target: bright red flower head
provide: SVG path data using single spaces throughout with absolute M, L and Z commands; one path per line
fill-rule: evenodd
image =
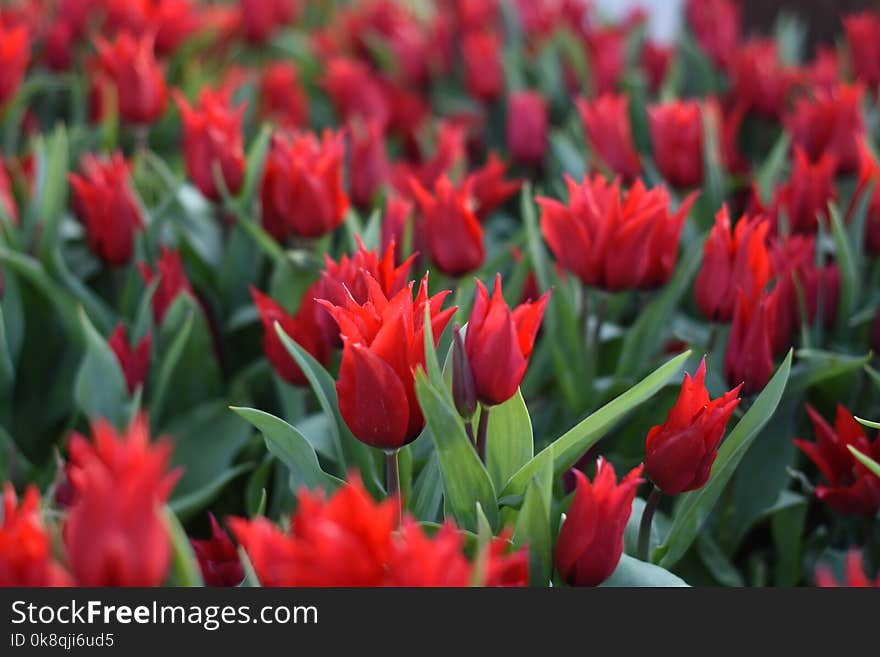
M 575 495 L 558 537 L 554 557 L 557 570 L 564 580 L 571 586 L 596 586 L 608 578 L 616 568 L 623 552 L 624 532 L 636 491 L 640 483 L 643 466 L 636 467 L 619 482 L 612 465 L 600 457 L 597 462 L 596 474 L 592 483 L 580 470 L 575 470 L 576 486 Z
M 145 285 L 150 285 L 154 279 L 158 277 L 159 282 L 152 299 L 152 305 L 154 318 L 157 325 L 161 325 L 165 315 L 179 294 L 184 293 L 192 295 L 193 291 L 188 280 L 178 251 L 169 249 L 163 245 L 155 271 L 147 264 L 143 262 L 136 263 Z
M 695 282 L 695 295 L 698 307 L 707 318 L 713 321 L 727 322 L 732 319 L 738 293 L 743 292 L 749 305 L 754 304 L 767 286 L 773 274 L 773 269 L 767 244 L 767 236 L 770 225 L 763 217 L 743 215 L 732 231 L 727 206 L 723 205 L 715 217 L 715 223 L 704 245 L 702 265 Z
M 92 251 L 110 265 L 124 265 L 130 261 L 133 251 L 135 232 L 144 228 L 140 208 L 130 187 L 129 169 L 121 153 L 116 151 L 109 160 L 92 155 L 84 155 L 81 165 L 81 173 L 68 175 L 74 194 L 74 205 L 77 215 L 85 226 L 87 240 Z
M 108 344 L 114 353 L 119 363 L 125 378 L 129 394 L 133 394 L 139 386 L 143 386 L 149 373 L 152 337 L 150 333 L 146 334 L 137 345 L 131 346 L 128 340 L 125 326 L 121 321 L 116 327 L 108 340 Z
M 506 139 L 507 147 L 513 159 L 524 164 L 537 165 L 543 160 L 547 147 L 547 102 L 538 91 L 521 91 L 511 95 L 508 105 L 506 129 Z
M 231 109 L 230 89 L 216 91 L 206 88 L 200 92 L 196 107 L 191 106 L 180 92 L 174 91 L 174 99 L 181 114 L 183 129 L 183 149 L 188 175 L 205 197 L 213 201 L 220 200 L 221 194 L 217 180 L 217 169 L 229 194 L 237 194 L 243 182 L 245 162 L 241 124 L 245 107 L 241 105 Z
M 648 115 L 654 159 L 662 176 L 675 187 L 686 188 L 700 185 L 703 178 L 703 123 L 699 102 L 691 100 L 685 101 L 677 100 L 662 104 L 648 106 Z
M 284 61 L 277 61 L 267 66 L 263 72 L 259 85 L 260 113 L 262 117 L 272 120 L 284 128 L 296 129 L 307 125 L 309 117 L 308 97 L 299 80 L 298 71 L 294 64 Z
M 299 0 L 239 0 L 239 18 L 241 31 L 245 39 L 252 44 L 263 44 L 267 42 L 278 28 L 293 21 L 299 13 Z
M 522 180 L 506 180 L 507 164 L 493 151 L 489 155 L 484 165 L 474 170 L 469 174 L 463 187 L 470 192 L 474 206 L 474 213 L 480 221 L 484 220 L 521 189 Z
M 796 146 L 794 154 L 793 167 L 788 180 L 777 188 L 771 207 L 770 215 L 778 232 L 783 214 L 787 223 L 788 233 L 816 233 L 819 215 L 827 217 L 828 203 L 836 197 L 835 178 L 836 160 L 832 154 L 824 153 L 815 163 L 811 163 L 805 152 Z
M 70 577 L 61 566 L 52 558 L 52 540 L 41 518 L 39 490 L 34 486 L 29 486 L 19 506 L 12 483 L 6 482 L 3 488 L 3 506 L 0 518 L 0 587 L 43 587 L 66 586 L 72 583 Z
M 354 204 L 361 208 L 369 207 L 380 189 L 389 178 L 390 170 L 386 149 L 384 131 L 381 124 L 375 120 L 364 122 L 355 119 L 349 125 L 350 144 L 349 185 L 351 197 Z
M 156 51 L 160 54 L 172 54 L 182 45 L 202 28 L 199 8 L 190 0 L 155 0 L 151 3 L 146 3 L 147 11 L 146 21 L 147 31 L 154 30 L 156 35 L 155 40 Z
M 716 66 L 726 69 L 739 44 L 741 29 L 740 7 L 737 0 L 688 0 L 686 6 L 687 21 L 699 44 Z
M 846 558 L 844 577 L 843 581 L 839 583 L 831 567 L 823 563 L 815 568 L 815 584 L 819 587 L 846 587 L 853 588 L 880 587 L 880 573 L 874 581 L 866 572 L 861 553 L 857 550 L 853 549 L 848 551 Z
M 469 203 L 469 189 L 456 189 L 444 174 L 434 185 L 433 194 L 427 190 L 414 178 L 410 180 L 412 190 L 424 220 L 428 246 L 431 258 L 440 271 L 451 276 L 460 276 L 476 270 L 482 265 L 485 255 L 483 230 Z
M 311 285 L 303 295 L 297 312 L 291 315 L 278 303 L 255 288 L 249 288 L 263 326 L 263 347 L 265 355 L 279 376 L 292 385 L 304 386 L 308 385 L 308 381 L 293 357 L 289 353 L 283 344 L 275 329 L 275 323 L 279 323 L 284 332 L 323 365 L 327 365 L 330 357 L 330 347 L 321 321 L 323 313 L 314 300 L 320 289 L 320 283 L 316 282 Z
M 850 62 L 858 79 L 869 85 L 877 85 L 880 81 L 880 18 L 875 12 L 865 11 L 860 13 L 847 16 L 843 18 L 843 24 L 850 53 Z
M 368 300 L 360 305 L 350 294 L 344 306 L 335 305 L 325 300 L 320 301 L 329 311 L 339 326 L 343 342 L 342 362 L 336 387 L 342 416 L 352 433 L 362 442 L 384 449 L 396 449 L 414 440 L 424 427 L 424 420 L 415 392 L 414 370 L 425 365 L 424 334 L 425 307 L 429 307 L 435 345 L 456 308 L 440 310 L 447 291 L 428 297 L 426 276 L 422 280 L 414 303 L 412 293 L 412 283 L 389 299 L 374 278 L 368 278 Z
M 849 445 L 875 461 L 880 460 L 880 440 L 876 436 L 873 442 L 867 437 L 864 429 L 844 406 L 838 404 L 833 429 L 815 409 L 807 404 L 807 412 L 813 425 L 816 442 L 795 438 L 794 443 L 806 454 L 819 470 L 827 483 L 816 486 L 815 493 L 818 498 L 840 513 L 873 516 L 880 510 L 880 479 L 863 465 L 849 450 Z
M 303 237 L 317 237 L 333 231 L 342 223 L 350 202 L 342 186 L 343 176 L 344 144 L 342 134 L 325 130 L 320 140 L 313 133 L 274 134 L 267 158 L 261 192 L 262 222 L 267 231 L 280 241 L 291 235 Z
M 67 474 L 74 490 L 74 498 L 63 529 L 63 537 L 71 569 L 79 586 L 159 586 L 165 580 L 171 560 L 171 547 L 162 509 L 179 475 L 179 471 L 167 472 L 172 449 L 171 443 L 164 439 L 151 443 L 146 416 L 139 416 L 125 432 L 120 435 L 107 421 L 99 420 L 92 425 L 93 442 L 76 433 L 70 440 Z
M 136 38 L 126 32 L 121 34 L 110 44 L 99 35 L 94 38 L 102 69 L 110 76 L 116 86 L 119 114 L 124 120 L 139 124 L 149 124 L 161 116 L 167 103 L 167 89 L 163 71 L 156 61 L 153 50 L 155 40 L 149 34 Z
M 636 179 L 641 171 L 641 163 L 633 140 L 628 109 L 628 97 L 622 94 L 606 94 L 589 101 L 580 97 L 575 101 L 582 121 L 585 134 L 590 145 L 611 173 L 621 176 L 627 183 Z
M 485 404 L 493 405 L 502 403 L 514 395 L 526 372 L 533 347 L 549 296 L 549 291 L 536 301 L 523 303 L 511 311 L 503 298 L 501 276 L 497 274 L 491 299 L 484 284 L 477 279 L 477 290 L 465 337 L 465 348 L 476 386 L 477 399 Z
M 0 108 L 7 104 L 17 93 L 26 72 L 31 56 L 31 46 L 29 33 L 27 27 L 21 26 L 6 28 L 0 24 Z
M 212 533 L 208 539 L 199 540 L 191 539 L 191 544 L 199 563 L 203 579 L 207 586 L 222 587 L 231 587 L 239 585 L 244 578 L 243 567 L 236 547 L 225 530 L 219 524 L 213 514 L 209 514 Z
M 762 117 L 773 119 L 780 117 L 789 94 L 796 80 L 794 71 L 785 67 L 780 60 L 776 41 L 769 39 L 755 39 L 745 44 L 736 52 L 730 72 L 733 98 Z
M 652 482 L 666 494 L 673 495 L 700 488 L 707 482 L 729 419 L 739 402 L 738 393 L 742 386 L 738 386 L 715 399 L 710 399 L 705 383 L 706 366 L 704 357 L 693 379 L 686 373 L 677 401 L 670 410 L 664 423 L 650 428 L 646 440 L 645 473 Z
M 830 90 L 816 89 L 812 98 L 806 97 L 798 99 L 791 114 L 787 118 L 786 125 L 795 147 L 801 147 L 812 162 L 818 161 L 825 155 L 833 156 L 839 173 L 852 173 L 858 170 L 860 159 L 859 145 L 865 134 L 865 124 L 861 108 L 864 89 L 860 84 L 852 85 L 841 84 Z
M 665 283 L 671 274 L 675 264 L 681 230 L 696 194 L 689 195 L 674 214 L 669 214 L 670 195 L 663 186 L 648 190 L 639 180 L 627 191 L 622 193 L 619 181 L 609 182 L 601 176 L 585 179 L 580 185 L 567 177 L 569 196 L 568 205 L 549 198 L 537 198 L 542 209 L 541 230 L 551 249 L 562 267 L 578 276 L 584 284 L 611 291 L 627 289 L 653 289 Z
M 743 291 L 738 291 L 724 361 L 725 375 L 729 385 L 743 384 L 743 392 L 749 394 L 756 393 L 763 389 L 771 377 L 774 370 L 773 353 L 773 342 L 776 329 L 777 303 L 774 293 L 764 293 L 756 301 L 749 303 Z
M 465 79 L 465 83 L 468 93 L 474 98 L 483 102 L 493 102 L 500 97 L 504 89 L 504 74 L 501 56 L 501 43 L 499 37 L 493 32 L 488 30 L 470 32 L 464 35 L 461 45 Z

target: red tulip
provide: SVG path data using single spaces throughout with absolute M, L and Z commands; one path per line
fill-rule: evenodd
M 506 131 L 506 139 L 507 147 L 513 159 L 521 163 L 531 165 L 537 165 L 541 163 L 547 150 L 547 103 L 539 91 L 522 91 L 511 95 L 508 105 Z
M 209 514 L 210 523 L 212 532 L 210 538 L 202 540 L 191 539 L 192 548 L 198 560 L 203 579 L 207 586 L 222 587 L 229 587 L 238 586 L 244 578 L 243 567 L 236 547 L 225 530 L 220 526 L 213 514 Z
M 249 288 L 263 326 L 263 347 L 265 355 L 279 376 L 292 385 L 307 386 L 308 380 L 294 359 L 284 346 L 275 329 L 275 323 L 279 323 L 284 332 L 323 365 L 327 365 L 330 357 L 330 349 L 320 322 L 321 311 L 314 300 L 320 288 L 318 283 L 313 283 L 304 293 L 297 311 L 294 315 L 289 315 L 281 305 L 255 288 Z
M 357 117 L 364 121 L 369 120 L 377 121 L 383 128 L 389 124 L 390 109 L 384 90 L 375 75 L 364 63 L 351 59 L 337 57 L 330 60 L 326 67 L 322 81 L 322 86 L 329 96 L 341 121 L 348 121 Z
M 384 130 L 378 121 L 372 120 L 366 123 L 356 120 L 351 122 L 349 132 L 351 139 L 349 186 L 353 203 L 362 208 L 370 206 L 377 193 L 387 180 L 390 174 L 389 164 L 386 151 Z
M 770 211 L 771 219 L 778 230 L 783 214 L 787 222 L 787 231 L 793 233 L 815 233 L 818 226 L 818 215 L 827 217 L 828 203 L 836 197 L 835 180 L 836 159 L 829 153 L 825 153 L 815 163 L 811 163 L 804 151 L 795 147 L 793 167 L 788 181 L 777 187 Z
M 786 126 L 791 135 L 794 146 L 802 148 L 811 161 L 815 162 L 827 155 L 833 156 L 839 173 L 854 173 L 859 169 L 860 151 L 859 145 L 865 134 L 865 124 L 861 109 L 864 88 L 860 84 L 852 85 L 840 84 L 831 90 L 816 89 L 813 98 L 799 98 L 786 121 Z
M 640 63 L 643 70 L 647 78 L 648 86 L 652 93 L 657 93 L 660 89 L 665 79 L 674 56 L 675 52 L 673 47 L 661 44 L 648 39 L 643 46 Z
M 606 94 L 590 101 L 580 97 L 575 101 L 583 124 L 584 131 L 591 146 L 603 163 L 613 174 L 621 176 L 627 183 L 636 179 L 641 171 L 641 165 L 631 132 L 627 95 Z
M 154 40 L 149 34 L 136 39 L 128 33 L 122 33 L 110 44 L 99 35 L 94 38 L 102 68 L 112 79 L 116 88 L 119 114 L 126 121 L 139 124 L 149 124 L 161 116 L 167 104 L 167 89 L 163 72 L 156 60 L 153 52 Z
M 189 0 L 158 0 L 151 4 L 147 2 L 147 15 L 146 22 L 147 30 L 155 30 L 156 35 L 155 39 L 156 51 L 160 54 L 170 54 L 174 52 L 202 28 L 200 14 L 197 6 Z
M 838 404 L 833 429 L 812 406 L 807 405 L 807 412 L 813 426 L 817 442 L 797 438 L 793 441 L 815 465 L 828 483 L 815 486 L 816 497 L 840 513 L 873 516 L 880 510 L 880 479 L 855 458 L 848 448 L 852 447 L 875 461 L 880 460 L 880 440 L 876 436 L 873 442 L 867 437 L 864 429 L 844 406 Z
M 348 198 L 342 186 L 343 176 L 344 145 L 341 133 L 325 130 L 320 140 L 312 133 L 274 134 L 267 158 L 261 192 L 262 222 L 267 231 L 280 241 L 291 235 L 306 237 L 317 237 L 333 231 L 342 223 L 349 204 Z
M 221 194 L 217 181 L 218 169 L 224 185 L 230 194 L 236 194 L 243 184 L 245 161 L 241 124 L 245 108 L 243 105 L 231 109 L 231 90 L 214 91 L 206 87 L 200 92 L 196 107 L 192 107 L 181 93 L 174 91 L 174 99 L 182 116 L 183 132 L 183 149 L 188 175 L 205 197 L 213 201 L 220 200 Z
M 119 363 L 125 378 L 129 394 L 133 394 L 138 387 L 144 384 L 149 373 L 152 337 L 149 332 L 134 347 L 130 346 L 124 324 L 120 322 L 108 339 L 108 344 L 114 353 Z
M 677 401 L 670 410 L 664 423 L 650 428 L 646 440 L 645 473 L 652 482 L 666 494 L 675 495 L 686 491 L 699 489 L 706 484 L 728 421 L 739 402 L 738 395 L 741 385 L 712 400 L 704 384 L 706 369 L 704 357 L 693 379 L 686 373 Z
M 737 0 L 688 0 L 686 6 L 687 21 L 700 46 L 717 66 L 726 69 L 739 44 L 741 28 L 740 9 Z
M 278 28 L 294 20 L 298 13 L 299 7 L 298 0 L 239 0 L 239 13 L 241 30 L 246 40 L 253 44 L 263 44 L 267 42 Z
M 85 226 L 88 244 L 94 253 L 107 263 L 113 265 L 124 265 L 131 259 L 134 243 L 134 234 L 143 228 L 141 212 L 130 186 L 129 169 L 121 153 L 117 151 L 108 161 L 92 155 L 85 155 L 82 160 L 82 173 L 68 175 L 74 194 L 74 205 L 77 215 Z
M 422 280 L 414 303 L 412 295 L 412 283 L 389 299 L 382 291 L 378 282 L 370 277 L 367 303 L 359 304 L 350 294 L 344 306 L 337 306 L 325 300 L 319 301 L 331 314 L 339 326 L 343 342 L 343 355 L 336 387 L 342 417 L 356 438 L 370 445 L 384 449 L 396 449 L 414 440 L 424 427 L 424 419 L 415 393 L 414 368 L 425 365 L 424 338 L 424 315 L 426 306 L 430 308 L 435 345 L 456 308 L 440 310 L 447 291 L 428 298 L 427 275 Z
M 847 43 L 850 53 L 850 61 L 857 78 L 868 85 L 875 85 L 880 84 L 880 18 L 877 14 L 870 11 L 866 11 L 844 17 L 843 24 L 845 30 Z
M 707 318 L 713 321 L 727 322 L 732 319 L 738 293 L 742 292 L 748 305 L 753 305 L 767 286 L 773 274 L 767 240 L 767 235 L 770 225 L 763 217 L 743 215 L 732 232 L 727 207 L 725 204 L 715 217 L 715 223 L 704 245 L 702 265 L 695 282 L 695 295 L 698 307 Z
M 628 30 L 621 26 L 612 25 L 596 29 L 592 29 L 587 32 L 586 39 L 590 60 L 593 87 L 596 94 L 601 95 L 615 92 L 626 67 L 626 53 Z
M 0 587 L 46 587 L 67 586 L 72 584 L 70 577 L 61 565 L 52 558 L 52 539 L 43 523 L 40 507 L 40 495 L 38 489 L 31 484 L 27 489 L 19 506 L 13 485 L 7 481 L 3 487 L 3 512 L 0 516 Z
M 410 179 L 415 177 L 422 186 L 429 189 L 433 187 L 442 176 L 449 175 L 450 171 L 464 166 L 466 162 L 466 130 L 464 126 L 445 119 L 439 123 L 434 140 L 436 144 L 433 154 L 429 156 L 420 153 L 419 162 L 416 166 L 406 162 L 398 162 L 393 173 L 395 187 L 402 195 L 410 195 L 411 191 Z
M 469 204 L 469 194 L 467 189 L 456 189 L 444 174 L 434 185 L 433 194 L 427 190 L 412 177 L 411 182 L 412 191 L 424 219 L 428 246 L 431 258 L 441 272 L 451 276 L 460 276 L 473 271 L 480 267 L 485 257 L 483 238 L 483 230 Z
M 735 54 L 730 74 L 733 94 L 737 101 L 761 116 L 770 119 L 775 119 L 781 116 L 785 103 L 795 81 L 795 73 L 786 67 L 780 61 L 776 42 L 770 39 L 755 39 L 742 46 Z
M 171 560 L 171 547 L 162 509 L 180 473 L 167 471 L 172 449 L 171 443 L 164 439 L 151 443 L 147 417 L 140 415 L 122 435 L 105 421 L 99 420 L 92 426 L 93 442 L 75 433 L 70 441 L 67 473 L 74 490 L 74 499 L 63 527 L 63 538 L 71 570 L 80 586 L 159 586 L 165 581 Z
M 466 88 L 469 94 L 477 100 L 488 103 L 497 100 L 504 91 L 504 74 L 501 56 L 501 44 L 497 35 L 488 29 L 466 33 L 461 43 Z
M 261 116 L 272 120 L 284 128 L 301 128 L 308 124 L 309 116 L 308 97 L 300 82 L 297 69 L 291 62 L 279 61 L 271 64 L 265 68 L 260 81 L 259 92 Z
M 407 225 L 411 225 L 413 206 L 412 202 L 404 197 L 390 196 L 386 202 L 382 223 L 381 242 L 383 252 L 388 250 L 392 243 L 403 244 Z
M 17 94 L 25 75 L 31 56 L 31 46 L 29 33 L 27 27 L 21 26 L 6 28 L 0 24 L 0 107 L 4 106 Z
M 149 265 L 143 262 L 137 263 L 138 268 L 145 285 L 150 285 L 157 276 L 159 281 L 152 298 L 152 305 L 154 318 L 157 325 L 161 325 L 166 314 L 179 294 L 184 293 L 192 295 L 192 289 L 188 280 L 180 258 L 179 252 L 163 246 L 156 267 L 156 271 L 152 270 Z
M 593 483 L 581 471 L 575 470 L 576 492 L 558 537 L 554 557 L 557 571 L 570 586 L 597 586 L 611 575 L 619 563 L 623 550 L 625 529 L 637 488 L 642 481 L 641 477 L 643 466 L 636 467 L 618 483 L 615 471 L 611 464 L 599 457 Z
M 802 82 L 807 86 L 828 93 L 837 87 L 840 79 L 842 79 L 840 59 L 836 49 L 828 46 L 817 46 L 813 62 L 801 69 Z
M 772 376 L 774 368 L 773 355 L 773 340 L 777 310 L 776 300 L 773 294 L 763 294 L 756 302 L 749 304 L 744 293 L 739 290 L 734 308 L 731 331 L 728 340 L 724 361 L 725 375 L 729 385 L 743 384 L 743 392 L 749 394 L 756 393 L 763 389 Z
M 463 187 L 470 192 L 474 206 L 474 213 L 480 221 L 484 220 L 508 200 L 512 196 L 518 192 L 522 184 L 521 180 L 506 180 L 507 164 L 493 151 L 489 155 L 485 164 L 481 167 L 472 171 L 469 175 Z
M 350 257 L 344 253 L 337 263 L 328 254 L 324 255 L 325 265 L 322 280 L 321 298 L 328 299 L 335 305 L 344 305 L 349 294 L 359 305 L 368 302 L 370 285 L 374 282 L 378 284 L 384 295 L 389 299 L 408 286 L 410 269 L 415 256 L 411 255 L 399 265 L 396 262 L 396 243 L 392 240 L 380 258 L 377 250 L 368 250 L 356 235 L 357 251 Z
M 465 337 L 465 348 L 476 386 L 477 399 L 487 405 L 501 404 L 515 394 L 526 372 L 533 347 L 549 296 L 549 291 L 536 301 L 523 303 L 513 310 L 508 307 L 502 295 L 501 275 L 497 274 L 491 300 L 486 288 L 481 281 L 476 280 L 477 290 Z
M 627 289 L 652 289 L 666 282 L 674 269 L 681 229 L 696 195 L 689 195 L 674 214 L 669 214 L 670 195 L 663 186 L 648 190 L 638 180 L 629 191 L 622 194 L 619 181 L 609 182 L 599 175 L 591 179 L 587 178 L 579 185 L 568 177 L 569 200 L 567 206 L 557 200 L 546 198 L 536 199 L 542 208 L 541 230 L 551 249 L 562 267 L 578 276 L 583 284 L 611 291 Z
M 830 567 L 824 564 L 816 567 L 815 574 L 815 584 L 819 587 L 858 587 L 862 588 L 869 587 L 880 587 L 880 573 L 874 581 L 866 573 L 862 555 L 858 550 L 850 549 L 847 554 L 843 582 L 839 583 Z
M 675 187 L 684 188 L 697 186 L 701 184 L 703 177 L 703 124 L 699 102 L 677 100 L 666 103 L 649 106 L 648 111 L 651 139 L 655 161 L 662 176 Z

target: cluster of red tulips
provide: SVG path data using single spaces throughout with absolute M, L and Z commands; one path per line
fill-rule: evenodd
M 491 586 L 870 585 L 880 562 L 880 439 L 868 437 L 880 412 L 880 377 L 871 349 L 880 349 L 880 159 L 880 12 L 843 16 L 841 43 L 806 52 L 803 23 L 783 17 L 774 36 L 745 36 L 736 0 L 689 0 L 676 43 L 652 41 L 643 12 L 608 23 L 588 0 L 305 1 L 299 0 L 19 0 L 0 7 L 0 343 L 0 586 Z

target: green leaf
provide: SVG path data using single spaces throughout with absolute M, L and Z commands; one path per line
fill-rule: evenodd
M 67 205 L 67 193 L 68 189 L 67 176 L 69 164 L 69 152 L 67 136 L 63 125 L 57 125 L 46 143 L 41 142 L 36 150 L 41 156 L 38 165 L 37 189 L 34 198 L 38 199 L 38 216 L 42 222 L 42 230 L 40 236 L 40 252 L 46 260 L 58 242 L 60 227 L 64 210 Z
M 243 546 L 238 546 L 238 552 L 244 574 L 243 580 L 239 585 L 239 587 L 248 588 L 260 587 L 261 584 L 253 566 Z
M 840 297 L 837 315 L 838 331 L 848 332 L 847 325 L 850 318 L 855 312 L 860 293 L 860 278 L 854 251 L 839 211 L 835 204 L 831 202 L 829 209 L 832 233 L 834 239 L 837 265 L 840 271 Z
M 261 432 L 269 451 L 290 469 L 290 485 L 293 492 L 304 486 L 310 489 L 321 488 L 333 491 L 342 481 L 326 473 L 321 468 L 316 453 L 305 437 L 295 428 L 281 419 L 257 409 L 240 407 L 229 408 L 249 422 Z
M 77 404 L 86 416 L 92 419 L 105 418 L 119 429 L 127 422 L 129 414 L 128 395 L 125 378 L 119 363 L 111 348 L 91 323 L 84 310 L 80 309 L 80 320 L 87 350 L 78 370 L 75 385 L 74 394 Z
M 555 475 L 559 475 L 568 469 L 591 447 L 602 438 L 609 429 L 627 413 L 651 397 L 665 385 L 669 380 L 678 375 L 692 352 L 686 351 L 665 363 L 640 382 L 583 420 L 552 443 Z M 535 474 L 541 458 L 548 446 L 523 466 L 503 489 L 502 497 L 523 494 L 528 482 Z
M 552 559 L 553 539 L 551 533 L 550 510 L 553 477 L 552 458 L 544 459 L 545 467 L 528 483 L 522 506 L 517 515 L 513 537 L 513 544 L 517 549 L 527 545 L 529 556 L 529 577 L 532 586 L 546 587 L 550 581 L 552 569 Z
M 252 207 L 257 191 L 259 182 L 262 180 L 266 157 L 270 144 L 272 133 L 271 126 L 265 124 L 260 127 L 259 133 L 248 149 L 244 179 L 237 200 L 238 204 L 245 212 Z
M 283 344 L 305 375 L 323 410 L 332 421 L 327 424 L 337 446 L 333 450 L 344 457 L 340 464 L 344 471 L 348 462 L 357 462 L 365 487 L 375 496 L 384 495 L 384 487 L 380 480 L 377 466 L 370 448 L 359 440 L 352 434 L 341 415 L 334 380 L 322 365 L 315 360 L 312 356 L 285 333 L 278 322 L 274 327 Z
M 653 560 L 664 567 L 672 567 L 685 553 L 699 532 L 714 506 L 752 442 L 776 410 L 785 389 L 791 367 L 793 352 L 791 350 L 772 378 L 721 446 L 707 483 L 704 487 L 681 496 L 675 514 L 672 527 L 663 545 L 654 550 Z
M 152 417 L 157 420 L 162 416 L 165 398 L 171 386 L 173 377 L 191 333 L 193 324 L 193 315 L 191 311 L 186 317 L 182 327 L 174 335 L 173 340 L 161 356 L 158 371 L 150 398 L 150 407 Z
M 443 489 L 439 464 L 436 451 L 432 451 L 425 465 L 417 477 L 413 487 L 414 493 L 410 501 L 410 509 L 417 520 L 423 520 L 432 521 L 438 518 L 443 495 Z
M 487 472 L 467 437 L 461 420 L 450 401 L 429 383 L 423 370 L 416 371 L 416 392 L 436 449 L 443 483 L 444 497 L 459 526 L 473 530 L 478 526 L 474 502 L 479 502 L 492 526 L 498 527 L 498 505 L 495 490 Z
M 2 304 L 0 306 L 0 410 L 4 410 L 4 401 L 10 397 L 13 389 L 15 378 L 15 368 L 13 364 L 7 343 L 4 317 Z
M 790 140 L 787 132 L 783 131 L 756 173 L 757 186 L 762 200 L 765 204 L 770 204 L 776 184 L 788 159 Z
M 186 533 L 173 511 L 166 507 L 164 512 L 166 527 L 168 531 L 172 549 L 172 556 L 170 585 L 180 587 L 199 587 L 204 586 L 198 562 Z
M 186 520 L 204 508 L 221 493 L 227 484 L 243 473 L 251 470 L 252 464 L 242 463 L 225 470 L 218 479 L 211 481 L 204 487 L 182 496 L 177 496 L 169 502 L 168 506 L 179 518 Z
M 689 586 L 686 582 L 667 570 L 656 565 L 642 561 L 628 555 L 623 554 L 617 567 L 610 577 L 600 587 L 684 587 Z
M 880 464 L 868 456 L 859 451 L 852 445 L 848 445 L 847 448 L 853 455 L 860 462 L 877 477 L 880 478 Z
M 513 475 L 533 457 L 534 451 L 532 423 L 521 392 L 518 388 L 513 397 L 499 405 L 492 407 L 489 421 L 487 437 L 486 467 L 496 490 L 502 490 Z

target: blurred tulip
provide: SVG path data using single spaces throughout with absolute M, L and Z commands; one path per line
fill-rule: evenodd
M 734 386 L 742 384 L 742 391 L 746 394 L 759 393 L 766 385 L 774 372 L 773 351 L 772 347 L 777 311 L 776 297 L 769 293 L 762 294 L 758 300 L 750 304 L 742 291 L 738 291 L 724 361 L 725 374 L 728 384 Z
M 95 37 L 95 43 L 102 68 L 115 83 L 119 114 L 126 121 L 137 124 L 149 124 L 159 118 L 163 113 L 167 104 L 167 90 L 164 74 L 154 55 L 154 37 L 147 35 L 136 38 L 127 33 L 122 33 L 112 43 L 107 41 L 99 35 Z
M 674 187 L 687 188 L 701 185 L 703 178 L 703 123 L 700 106 L 696 101 L 683 101 L 677 100 L 662 104 L 648 106 L 648 115 L 654 158 L 661 175 Z
M 149 374 L 152 337 L 149 332 L 135 345 L 129 345 L 125 324 L 119 322 L 108 340 L 108 344 L 115 355 L 125 378 L 129 394 L 133 395 L 136 389 L 144 384 Z
M 637 178 L 641 171 L 641 165 L 631 132 L 627 95 L 606 94 L 590 101 L 580 97 L 575 101 L 582 121 L 585 134 L 590 145 L 611 173 L 621 176 L 626 182 L 631 182 Z
M 362 208 L 368 208 L 379 191 L 389 178 L 390 173 L 383 128 L 378 121 L 372 120 L 365 123 L 355 119 L 349 124 L 350 146 L 349 184 L 351 199 L 355 205 Z
M 461 44 L 465 83 L 468 92 L 474 99 L 488 103 L 493 102 L 500 97 L 504 89 L 504 74 L 501 56 L 501 45 L 500 40 L 496 34 L 489 30 L 483 30 L 470 32 L 464 35 Z
M 511 95 L 508 105 L 506 131 L 506 141 L 507 147 L 513 159 L 521 163 L 529 165 L 538 165 L 542 162 L 547 149 L 547 103 L 539 91 L 522 91 Z
M 266 67 L 261 77 L 259 86 L 260 112 L 262 117 L 272 120 L 282 127 L 295 129 L 306 126 L 309 120 L 308 97 L 299 80 L 299 75 L 297 69 L 292 63 L 284 61 L 277 61 Z
M 648 39 L 644 43 L 640 62 L 642 69 L 645 73 L 650 91 L 655 94 L 658 93 L 662 85 L 665 80 L 675 53 L 674 47 L 661 44 Z
M 149 286 L 158 277 L 157 287 L 152 297 L 152 305 L 155 324 L 161 325 L 167 312 L 179 294 L 183 293 L 193 295 L 192 289 L 188 280 L 178 251 L 169 249 L 163 245 L 155 271 L 147 264 L 143 262 L 136 263 L 145 285 Z
M 31 47 L 30 36 L 26 27 L 21 26 L 6 28 L 0 25 L 0 109 L 12 100 L 17 93 L 24 77 L 31 57 Z
M 239 17 L 242 33 L 246 40 L 253 44 L 265 44 L 273 35 L 276 30 L 282 26 L 293 21 L 299 13 L 299 0 L 239 0 Z
M 198 561 L 205 585 L 216 587 L 231 587 L 238 586 L 244 578 L 244 573 L 242 563 L 236 547 L 225 530 L 219 524 L 213 514 L 209 514 L 212 535 L 207 539 L 199 540 L 191 539 L 191 544 Z
M 784 66 L 780 60 L 776 42 L 770 39 L 755 39 L 743 45 L 735 54 L 730 72 L 733 98 L 764 118 L 771 119 L 778 119 L 783 112 L 788 95 L 796 81 L 794 72 Z
M 880 16 L 870 10 L 844 17 L 842 22 L 845 30 L 846 40 L 850 55 L 850 61 L 857 78 L 866 84 L 874 86 L 880 84 Z
M 737 0 L 686 0 L 686 16 L 688 24 L 698 43 L 715 65 L 723 69 L 728 67 L 739 43 L 741 28 L 740 6 Z
M 474 204 L 474 213 L 481 222 L 487 219 L 492 213 L 503 205 L 506 201 L 520 190 L 522 184 L 521 180 L 506 180 L 507 164 L 493 151 L 489 155 L 485 164 L 481 167 L 472 171 L 463 186 L 469 191 Z

